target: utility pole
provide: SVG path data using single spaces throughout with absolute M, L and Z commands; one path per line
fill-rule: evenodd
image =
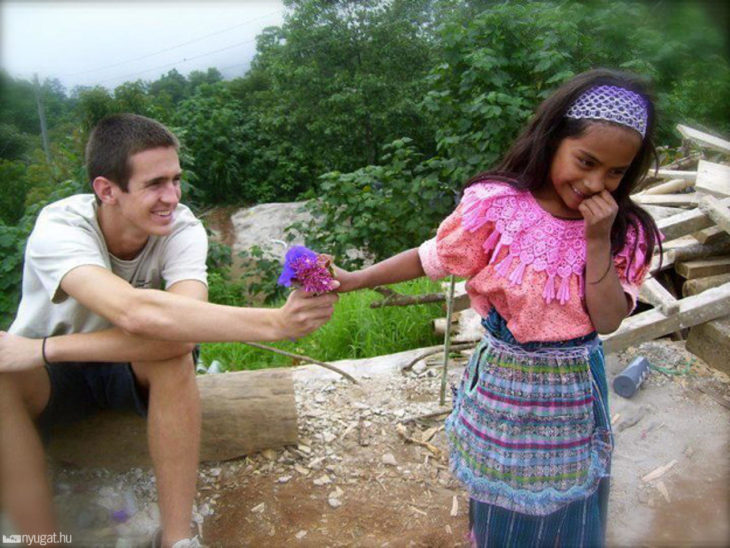
M 43 145 L 46 158 L 49 165 L 51 164 L 51 160 L 49 143 L 46 124 L 45 115 L 41 98 L 40 87 L 37 72 L 34 75 L 34 87 L 40 121 Z

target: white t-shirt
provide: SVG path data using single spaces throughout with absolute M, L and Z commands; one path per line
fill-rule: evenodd
M 172 232 L 166 236 L 150 236 L 143 250 L 133 260 L 122 260 L 110 254 L 97 220 L 97 205 L 93 194 L 75 195 L 48 205 L 41 211 L 26 246 L 21 299 L 17 315 L 9 331 L 16 334 L 33 338 L 73 333 L 91 332 L 112 327 L 108 320 L 90 311 L 64 292 L 60 286 L 63 277 L 74 268 L 84 265 L 95 265 L 108 269 L 137 288 L 164 289 L 181 280 L 198 280 L 207 284 L 206 266 L 207 246 L 207 235 L 201 223 L 185 205 L 178 205 L 175 211 Z

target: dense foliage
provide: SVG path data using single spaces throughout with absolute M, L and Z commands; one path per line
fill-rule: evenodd
M 341 263 L 352 266 L 363 256 L 383 258 L 429 238 L 441 218 L 453 207 L 465 178 L 494 164 L 539 102 L 569 76 L 595 66 L 622 68 L 648 75 L 654 82 L 660 114 L 659 143 L 678 144 L 677 121 L 725 134 L 730 131 L 730 71 L 727 54 L 727 32 L 719 23 L 728 13 L 721 3 L 685 1 L 622 2 L 443 0 L 288 0 L 284 24 L 265 29 L 257 39 L 257 55 L 245 76 L 225 81 L 216 68 L 184 75 L 174 70 L 152 82 L 127 82 L 110 91 L 104 87 L 76 88 L 67 93 L 55 79 L 34 83 L 0 74 L 0 250 L 1 312 L 5 321 L 15 312 L 23 243 L 40 206 L 66 193 L 82 191 L 87 185 L 82 168 L 83 147 L 90 128 L 108 113 L 130 111 L 157 118 L 172 127 L 181 139 L 187 198 L 195 206 L 246 204 L 307 198 L 316 220 L 307 228 L 309 245 L 335 255 Z M 226 285 L 225 270 L 216 269 L 215 293 L 223 300 L 253 293 L 249 288 Z M 36 96 L 44 106 L 50 146 L 47 155 L 42 146 Z M 256 285 L 253 292 L 274 293 Z

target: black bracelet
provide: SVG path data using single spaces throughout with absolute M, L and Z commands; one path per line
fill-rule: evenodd
M 48 338 L 49 337 L 44 337 L 42 341 L 42 357 L 43 361 L 46 366 L 50 366 L 51 364 L 48 360 L 46 356 L 46 342 Z

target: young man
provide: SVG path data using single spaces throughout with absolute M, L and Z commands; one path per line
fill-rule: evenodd
M 39 431 L 44 435 L 52 424 L 81 417 L 100 408 L 133 408 L 148 418 L 148 441 L 157 481 L 163 546 L 187 545 L 196 486 L 200 430 L 200 405 L 191 352 L 196 341 L 261 341 L 302 337 L 330 319 L 337 296 L 332 294 L 315 297 L 296 290 L 280 309 L 237 308 L 207 303 L 206 261 L 207 239 L 202 225 L 181 202 L 178 141 L 162 124 L 142 116 L 123 114 L 103 119 L 91 134 L 86 151 L 87 171 L 95 194 L 72 196 L 44 208 L 27 243 L 21 304 L 9 333 L 0 333 L 0 493 L 3 509 L 22 534 L 47 534 L 58 532 Z

